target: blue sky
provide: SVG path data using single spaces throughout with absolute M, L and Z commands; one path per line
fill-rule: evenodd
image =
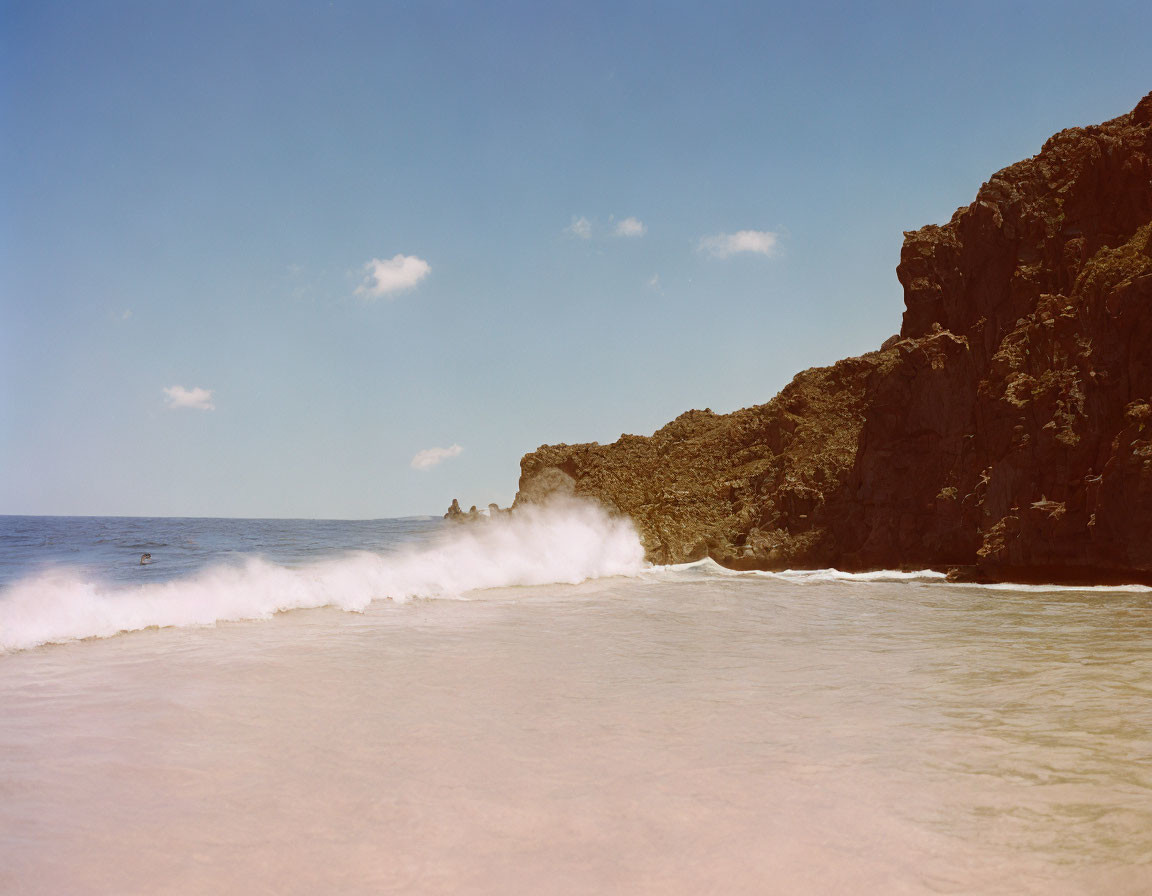
M 726 411 L 767 400 L 799 370 L 872 349 L 898 329 L 903 298 L 894 274 L 904 230 L 945 221 L 997 169 L 1036 152 L 1051 132 L 1124 114 L 1152 87 L 1152 6 L 1146 3 L 793 4 L 667 3 L 333 3 L 2 3 L 0 8 L 0 513 L 228 516 L 375 517 L 442 512 L 454 496 L 467 505 L 512 499 L 521 455 L 543 443 L 615 440 L 622 432 L 649 433 L 691 406 Z

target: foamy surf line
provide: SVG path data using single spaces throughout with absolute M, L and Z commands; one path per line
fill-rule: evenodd
M 772 571 L 762 570 L 737 570 L 724 567 L 710 557 L 693 562 L 652 567 L 647 574 L 672 579 L 699 576 L 707 578 L 716 576 L 773 579 L 786 582 L 821 584 L 837 582 L 887 584 L 913 582 L 943 582 L 947 578 L 944 573 L 933 570 L 882 570 L 859 573 L 846 572 L 833 568 Z
M 890 585 L 896 584 L 939 585 L 956 588 L 1032 593 L 1152 593 L 1152 587 L 1138 584 L 1122 585 L 1081 585 L 1001 583 L 973 583 L 948 581 L 946 573 L 931 569 L 915 570 L 877 570 L 865 572 L 846 572 L 834 568 L 783 570 L 779 571 L 757 570 L 736 570 L 725 567 L 710 558 L 686 563 L 651 567 L 643 575 L 665 581 L 682 581 L 720 577 L 769 579 L 796 584 L 824 585 L 837 583 Z
M 448 529 L 430 543 L 385 556 L 362 552 L 298 568 L 285 568 L 252 556 L 239 566 L 221 566 L 181 580 L 117 588 L 87 581 L 67 572 L 48 573 L 15 583 L 0 596 L 0 651 L 23 650 L 44 644 L 108 636 L 155 627 L 206 626 L 219 622 L 265 619 L 286 610 L 331 607 L 353 612 L 363 611 L 373 600 L 444 597 L 458 598 L 471 591 L 498 587 L 573 584 L 599 577 L 638 574 L 645 566 L 643 549 L 630 520 L 609 516 L 593 504 L 572 501 L 519 509 L 516 514 Z
M 961 588 L 1028 593 L 1065 592 L 1110 593 L 1136 593 L 1152 591 L 1149 587 L 1137 584 L 1127 585 L 1086 585 L 1030 584 L 1005 582 L 997 583 L 974 583 L 949 581 L 946 573 L 934 570 L 881 570 L 857 573 L 850 573 L 831 568 L 814 570 L 788 570 L 775 573 L 763 572 L 758 574 L 789 581 L 819 583 L 839 582 L 893 584 L 904 583 L 938 585 Z

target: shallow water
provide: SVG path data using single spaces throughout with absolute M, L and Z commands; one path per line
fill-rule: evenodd
M 332 607 L 294 610 L 263 620 L 145 631 L 0 653 L 0 891 L 18 893 L 509 893 L 1148 893 L 1152 886 L 1152 593 L 1134 591 L 990 590 L 930 580 L 728 574 L 704 564 L 566 584 L 492 588 L 429 599 L 370 601 L 354 614 Z

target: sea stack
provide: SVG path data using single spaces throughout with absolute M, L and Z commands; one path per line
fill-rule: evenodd
M 1037 155 L 994 174 L 948 222 L 907 233 L 897 271 L 906 307 L 900 332 L 873 353 L 802 372 L 770 402 L 728 414 L 690 410 L 649 437 L 626 435 L 614 443 L 544 446 L 522 458 L 517 506 L 559 491 L 589 497 L 633 519 L 651 561 L 670 564 L 709 556 L 730 568 L 838 567 L 844 569 L 931 567 L 986 580 L 1073 582 L 1152 582 L 1152 97 L 1150 93 L 1130 113 L 1100 125 L 1064 130 L 1049 139 Z

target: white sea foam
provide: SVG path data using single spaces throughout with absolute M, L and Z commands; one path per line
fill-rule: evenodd
M 689 576 L 719 576 L 764 577 L 793 582 L 820 584 L 834 582 L 876 583 L 937 582 L 945 580 L 945 574 L 934 570 L 903 571 L 899 570 L 882 570 L 859 573 L 846 572 L 833 568 L 788 570 L 778 571 L 752 570 L 736 570 L 725 567 L 710 558 L 705 558 L 694 562 L 656 567 L 652 568 L 650 575 L 678 578 Z
M 418 597 L 459 597 L 477 589 L 579 582 L 596 577 L 637 574 L 644 568 L 643 549 L 629 520 L 609 516 L 595 505 L 575 501 L 529 508 L 479 524 L 454 527 L 428 543 L 385 556 L 361 552 L 297 568 L 281 567 L 254 556 L 239 565 L 221 566 L 184 579 L 134 586 L 108 586 L 69 572 L 52 572 L 18 582 L 0 595 L 0 650 L 20 650 L 43 644 L 93 637 L 103 637 L 151 627 L 211 625 L 216 622 L 267 618 L 281 611 L 326 606 L 360 612 L 374 599 L 402 601 Z
M 846 572 L 833 568 L 809 570 L 786 570 L 778 572 L 767 572 L 758 574 L 794 581 L 819 583 L 828 582 L 852 582 L 863 583 L 938 582 L 946 579 L 946 574 L 929 569 L 908 571 L 900 570 L 880 570 L 857 573 Z
M 983 583 L 949 582 L 945 573 L 931 569 L 915 570 L 878 570 L 855 573 L 831 568 L 772 571 L 758 570 L 734 570 L 722 566 L 709 557 L 695 562 L 652 567 L 644 574 L 649 578 L 682 581 L 698 578 L 705 579 L 719 576 L 734 577 L 762 577 L 792 583 L 817 585 L 835 583 L 874 584 L 899 584 L 944 585 L 949 587 L 1028 593 L 1086 592 L 1091 593 L 1152 593 L 1152 587 L 1138 584 L 1120 585 L 1063 585 L 1055 584 Z

